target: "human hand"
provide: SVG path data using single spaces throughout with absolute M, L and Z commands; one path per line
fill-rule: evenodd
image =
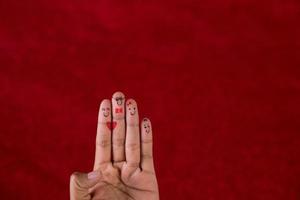
M 70 184 L 70 196 L 71 200 L 98 200 L 96 199 L 115 200 L 131 199 L 140 200 L 159 200 L 158 186 L 154 168 L 152 153 L 152 129 L 150 120 L 146 118 L 142 120 L 140 129 L 139 127 L 139 118 L 137 104 L 133 99 L 127 100 L 125 106 L 125 98 L 124 94 L 120 92 L 115 92 L 112 98 L 112 103 L 107 98 L 101 102 L 98 118 L 98 123 L 96 141 L 96 149 L 94 167 L 93 171 L 87 174 L 76 172 L 71 175 Z

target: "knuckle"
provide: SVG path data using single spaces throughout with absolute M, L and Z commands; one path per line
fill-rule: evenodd
M 77 180 L 79 176 L 79 172 L 73 172 L 70 177 L 70 180 L 73 181 Z
M 80 178 L 81 173 L 77 172 L 73 172 L 70 177 L 70 184 L 71 186 L 76 188 L 81 187 Z
M 143 155 L 142 153 L 142 158 L 145 159 L 153 159 L 153 155 L 150 153 L 144 153 Z
M 101 139 L 96 141 L 96 146 L 101 147 L 103 148 L 111 146 L 110 145 L 110 141 L 106 139 Z
M 126 145 L 126 149 L 128 149 L 130 151 L 135 151 L 139 149 L 140 147 L 139 143 L 130 143 Z
M 140 163 L 138 162 L 127 162 L 127 166 L 134 168 L 138 168 L 140 165 Z
M 145 139 L 141 141 L 143 142 L 141 143 L 147 144 L 148 143 L 152 143 L 152 139 Z
M 125 142 L 125 138 L 118 138 L 114 140 L 113 143 L 114 146 L 120 147 L 124 146 Z

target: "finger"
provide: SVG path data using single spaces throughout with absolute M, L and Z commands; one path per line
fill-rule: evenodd
M 113 162 L 115 163 L 123 161 L 125 161 L 125 147 L 124 149 L 125 141 L 125 97 L 123 93 L 121 92 L 115 92 L 112 97 L 112 102 L 113 128 L 112 132 L 113 132 L 112 136 L 113 156 Z
M 87 174 L 85 173 L 75 172 L 71 175 L 70 180 L 70 199 L 73 200 L 90 200 L 91 198 L 91 196 L 88 189 L 96 185 L 101 175 L 100 171 L 95 171 Z
M 102 164 L 107 163 L 111 161 L 111 129 L 110 131 L 111 123 L 111 105 L 110 100 L 106 99 L 101 102 L 99 110 L 98 119 L 98 123 L 96 141 L 96 150 L 95 155 L 94 170 L 98 169 L 101 165 Z
M 135 167 L 139 167 L 140 159 L 140 144 L 139 123 L 139 118 L 137 104 L 134 99 L 128 99 L 126 103 L 126 131 L 126 150 L 125 148 L 126 156 L 126 160 L 128 165 Z
M 150 120 L 146 118 L 144 118 L 141 124 L 141 152 L 141 167 L 143 171 L 147 171 L 154 172 L 153 156 L 153 152 L 152 147 L 153 149 L 152 134 L 152 128 Z

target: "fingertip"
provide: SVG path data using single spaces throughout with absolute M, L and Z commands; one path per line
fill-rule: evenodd
M 111 103 L 109 99 L 104 99 L 100 104 L 98 117 L 98 121 L 101 122 L 106 122 L 111 121 Z
M 151 120 L 150 122 L 149 118 L 143 118 L 141 125 L 142 133 L 145 134 L 150 134 L 152 133 L 152 129 Z
M 79 172 L 73 172 L 70 177 L 70 186 L 75 188 L 78 187 L 85 187 L 86 181 L 84 180 L 87 180 L 87 174 Z
M 78 178 L 80 174 L 79 172 L 73 172 L 70 177 L 70 182 L 75 182 Z
M 139 120 L 138 109 L 137 102 L 133 99 L 128 99 L 126 102 L 126 116 L 127 124 L 132 125 L 137 125 L 139 124 Z
M 142 119 L 142 123 L 150 123 L 151 125 L 151 122 L 149 118 L 145 117 Z
M 113 117 L 114 119 L 118 119 L 120 120 L 124 119 L 125 113 L 124 109 L 125 105 L 125 96 L 122 92 L 118 91 L 116 92 L 112 95 L 112 99 Z
M 100 104 L 100 107 L 104 106 L 108 106 L 109 105 L 110 107 L 110 100 L 108 99 L 103 99 Z
M 137 106 L 137 103 L 134 99 L 130 98 L 128 100 L 127 98 L 126 105 L 127 106 Z
M 121 97 L 125 98 L 124 92 L 123 94 L 121 91 L 117 91 L 113 93 L 112 98 Z

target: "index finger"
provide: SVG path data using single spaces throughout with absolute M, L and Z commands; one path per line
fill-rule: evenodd
M 96 141 L 96 148 L 95 155 L 94 170 L 97 170 L 101 165 L 102 164 L 106 163 L 111 162 L 111 105 L 110 100 L 106 99 L 101 102 L 101 104 L 99 109 L 98 120 L 97 132 Z

